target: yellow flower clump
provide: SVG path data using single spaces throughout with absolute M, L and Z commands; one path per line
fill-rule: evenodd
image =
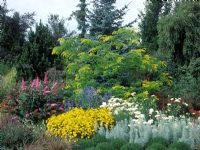
M 90 138 L 101 125 L 102 125 L 109 128 L 113 126 L 114 122 L 114 119 L 110 110 L 106 108 L 91 109 L 85 110 L 81 108 L 75 108 L 65 113 L 55 116 L 55 115 L 51 117 L 47 120 L 47 130 L 49 133 L 59 137 L 72 139 L 77 138 Z

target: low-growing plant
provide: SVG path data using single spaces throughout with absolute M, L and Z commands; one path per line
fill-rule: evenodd
M 95 147 L 97 145 L 93 145 L 95 144 L 89 139 L 87 140 L 83 139 L 78 140 L 75 144 L 74 142 L 73 149 L 74 150 L 84 150 L 91 147 Z
M 101 127 L 99 130 L 99 134 L 103 135 L 107 138 L 109 139 L 114 138 L 119 138 L 130 142 L 131 143 L 136 143 L 141 145 L 144 146 L 148 143 L 150 139 L 158 137 L 164 138 L 168 143 L 179 141 L 183 142 L 187 144 L 188 144 L 193 150 L 197 144 L 198 146 L 198 142 L 199 138 L 198 134 L 200 131 L 199 124 L 200 126 L 200 118 L 195 120 L 195 121 L 189 118 L 178 118 L 170 116 L 169 117 L 163 116 L 157 121 L 158 122 L 153 124 L 149 124 L 145 121 L 133 119 L 128 122 L 126 121 L 116 122 L 116 124 L 112 129 L 108 130 L 105 129 Z M 166 143 L 163 141 L 165 143 L 160 143 L 163 145 Z
M 61 139 L 58 137 L 51 136 L 45 135 L 41 137 L 34 142 L 30 144 L 28 144 L 24 146 L 24 150 L 72 150 L 72 148 L 71 143 L 67 142 L 62 139 Z
M 122 146 L 126 144 L 127 142 L 121 139 L 111 139 L 110 144 L 111 142 L 111 144 L 114 148 L 115 150 L 119 150 Z
M 156 137 L 154 138 L 149 140 L 149 142 L 147 144 L 148 146 L 153 144 L 154 143 L 158 143 L 166 147 L 169 145 L 169 141 L 168 141 L 165 139 L 161 137 Z
M 143 150 L 142 146 L 141 146 L 138 144 L 129 143 L 124 145 L 119 149 L 122 150 Z
M 105 142 L 104 142 L 97 144 L 97 145 L 95 149 L 98 150 L 116 150 L 111 143 Z
M 168 149 L 169 150 L 191 150 L 191 149 L 186 143 L 180 142 L 176 142 L 172 144 L 171 144 Z
M 21 82 L 20 88 L 19 86 L 14 90 L 13 90 L 11 94 L 7 96 L 7 98 L 4 103 L 5 107 L 9 112 L 18 116 L 23 119 L 29 119 L 35 122 L 37 122 L 43 119 L 47 118 L 53 114 L 61 113 L 64 112 L 64 106 L 62 100 L 62 99 L 59 94 L 59 90 L 61 90 L 64 83 L 60 83 L 54 82 L 53 85 L 48 82 L 48 77 L 46 73 L 43 81 L 42 81 L 38 78 L 35 79 L 29 83 L 26 83 L 23 79 Z
M 16 84 L 16 75 L 17 73 L 16 68 L 12 68 L 6 73 L 8 74 L 6 74 L 1 77 L 1 73 L 0 76 L 0 90 L 1 88 L 0 93 L 0 104 L 5 97 L 12 89 Z
M 96 148 L 94 147 L 88 147 L 90 148 L 86 148 L 86 150 L 96 150 Z
M 110 128 L 114 125 L 114 119 L 110 110 L 106 108 L 102 108 L 94 109 L 83 110 L 82 108 L 75 108 L 67 112 L 56 116 L 54 115 L 47 119 L 47 130 L 49 133 L 59 137 L 72 139 L 79 138 L 89 138 L 93 136 L 96 132 L 100 125 L 101 125 L 105 127 Z
M 35 140 L 35 136 L 33 134 L 32 129 L 27 127 L 20 122 L 16 116 L 5 115 L 0 118 L 0 145 L 7 148 L 14 149 L 18 148 L 19 147 L 23 146 L 24 143 L 29 143 Z
M 153 143 L 146 148 L 146 150 L 167 150 L 167 148 L 163 145 L 159 143 L 155 143 L 157 142 Z

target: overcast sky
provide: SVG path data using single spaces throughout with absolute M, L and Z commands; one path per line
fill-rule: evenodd
M 61 17 L 62 17 L 66 18 L 70 16 L 71 13 L 77 9 L 76 7 L 79 1 L 80 0 L 7 0 L 7 5 L 8 9 L 13 9 L 21 13 L 31 12 L 35 12 L 36 14 L 35 18 L 36 20 L 37 21 L 42 20 L 42 22 L 46 23 L 48 18 L 49 14 L 57 14 Z M 124 18 L 124 23 L 127 23 L 133 20 L 138 17 L 138 15 L 139 11 L 144 9 L 144 1 L 146 0 L 117 0 L 116 7 L 119 8 L 123 7 L 126 4 L 130 3 L 129 8 L 129 10 Z M 75 30 L 77 26 L 76 22 L 77 21 L 73 20 L 68 23 L 68 29 L 73 30 Z M 4 0 L 0 0 L 1 3 Z M 134 25 L 137 26 L 137 25 L 138 24 Z

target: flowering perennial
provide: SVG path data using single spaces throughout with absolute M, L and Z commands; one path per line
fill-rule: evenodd
M 72 139 L 79 138 L 90 138 L 96 131 L 100 126 L 104 126 L 108 128 L 109 128 L 113 127 L 114 121 L 113 117 L 110 110 L 106 108 L 91 109 L 85 110 L 81 108 L 75 108 L 65 113 L 55 116 L 55 115 L 51 117 L 47 120 L 47 129 L 49 133 L 59 137 Z

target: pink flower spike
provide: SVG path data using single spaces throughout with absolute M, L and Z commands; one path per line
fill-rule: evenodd
M 35 78 L 31 83 L 31 87 L 33 88 L 35 86 L 36 80 Z
M 24 91 L 26 89 L 25 84 L 24 78 L 23 80 L 22 78 L 21 85 L 21 90 Z
M 44 82 L 45 85 L 48 84 L 48 73 L 46 72 L 45 71 Z
M 39 88 L 40 82 L 38 77 L 37 77 L 35 83 L 35 87 L 37 91 Z
M 58 84 L 59 83 L 55 82 L 52 87 L 51 89 L 54 89 Z
M 43 95 L 47 95 L 45 94 L 50 93 L 49 88 L 48 90 L 48 86 L 45 86 L 43 90 Z
M 49 105 L 52 107 L 55 107 L 59 105 L 55 103 L 53 103 Z

